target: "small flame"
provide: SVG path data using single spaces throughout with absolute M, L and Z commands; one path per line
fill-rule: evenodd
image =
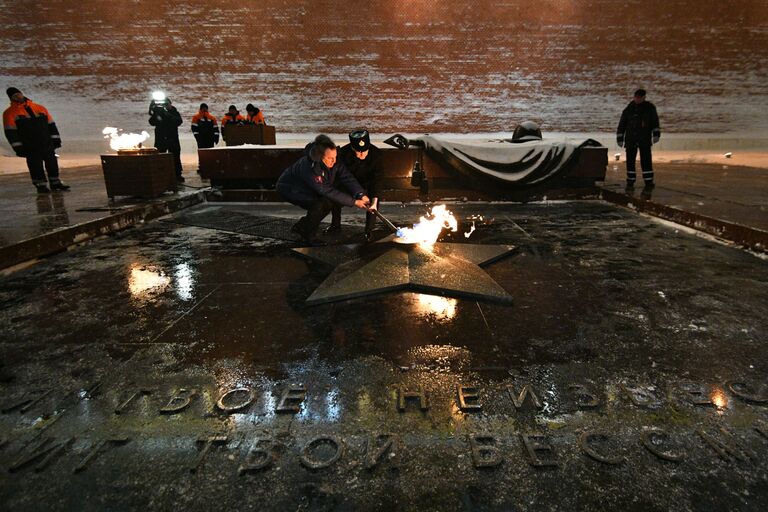
M 468 232 L 464 233 L 465 238 L 469 238 L 474 231 L 476 230 L 475 223 L 473 220 L 471 228 Z
M 142 130 L 141 134 L 131 133 L 118 133 L 121 131 L 117 128 L 111 127 L 105 127 L 102 132 L 105 139 L 110 139 L 110 146 L 114 151 L 129 149 L 140 148 L 142 143 L 147 140 L 150 136 L 148 132 Z
M 412 228 L 400 228 L 397 232 L 397 236 L 403 243 L 417 243 L 429 246 L 433 245 L 437 240 L 444 228 L 447 228 L 454 232 L 457 231 L 457 221 L 451 212 L 447 210 L 446 205 L 435 205 L 427 216 L 422 216 L 418 223 L 414 224 Z

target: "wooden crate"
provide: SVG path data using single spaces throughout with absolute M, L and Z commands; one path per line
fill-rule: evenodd
M 176 181 L 173 155 L 169 153 L 155 153 L 153 154 L 119 155 L 101 155 L 102 168 L 108 197 L 112 199 L 117 196 L 134 196 L 148 198 L 158 197 L 167 191 L 176 191 Z
M 229 124 L 222 127 L 222 135 L 227 146 L 236 146 L 245 144 L 268 145 L 276 145 L 276 134 L 274 126 L 261 124 L 251 125 L 235 125 Z

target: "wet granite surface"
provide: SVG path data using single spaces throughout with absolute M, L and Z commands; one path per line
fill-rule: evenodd
M 282 510 L 762 510 L 768 497 L 768 409 L 767 370 L 768 265 L 753 255 L 688 234 L 601 202 L 538 204 L 463 204 L 450 206 L 461 220 L 460 232 L 444 242 L 515 245 L 515 253 L 482 269 L 513 297 L 510 305 L 401 291 L 313 307 L 305 302 L 329 274 L 293 252 L 293 242 L 170 222 L 153 222 L 62 254 L 0 279 L 0 503 L 9 510 L 207 510 L 213 508 Z M 300 212 L 288 206 L 235 206 L 239 212 L 297 219 Z M 426 208 L 385 205 L 387 216 L 399 223 L 413 222 Z M 344 221 L 362 230 L 363 216 L 345 212 Z M 354 242 L 354 227 L 330 244 Z M 464 240 L 472 215 L 478 231 Z M 228 208 L 210 203 L 199 208 Z

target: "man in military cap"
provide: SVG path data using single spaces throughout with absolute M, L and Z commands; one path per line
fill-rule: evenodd
M 339 152 L 339 157 L 349 171 L 365 190 L 373 205 L 378 205 L 378 181 L 382 174 L 381 161 L 381 150 L 370 142 L 370 134 L 366 129 L 358 128 L 349 133 L 349 143 L 343 146 Z M 328 231 L 338 231 L 341 227 L 341 206 L 336 206 L 332 211 L 332 221 Z M 365 232 L 366 238 L 370 238 L 376 219 L 375 214 L 369 211 L 366 215 L 366 221 Z

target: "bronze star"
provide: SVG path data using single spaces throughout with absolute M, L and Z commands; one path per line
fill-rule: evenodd
M 393 291 L 410 291 L 444 296 L 491 300 L 510 304 L 512 298 L 506 291 L 480 268 L 506 256 L 513 251 L 514 245 L 477 245 L 471 244 L 437 243 L 430 247 L 398 244 L 386 239 L 377 243 L 365 245 L 360 244 L 299 248 L 293 250 L 306 257 L 334 266 L 334 270 L 307 300 L 307 304 L 320 304 L 373 295 Z

